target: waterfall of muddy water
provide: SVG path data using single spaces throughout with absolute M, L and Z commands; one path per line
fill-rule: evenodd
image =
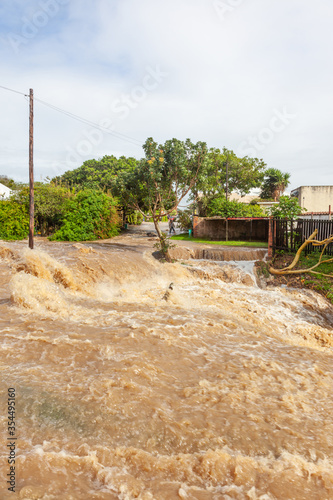
M 2 410 L 0 465 L 0 499 L 88 499 L 262 499 L 333 499 L 333 362 L 332 307 L 321 297 L 313 293 L 287 289 L 261 290 L 239 269 L 223 267 L 213 262 L 162 264 L 155 260 L 147 246 L 130 248 L 113 245 L 54 244 L 41 242 L 33 252 L 25 248 L 26 243 L 0 243 L 1 405 L 6 411 L 8 387 L 16 388 L 17 434 L 16 493 L 9 492 L 5 483 L 8 471 L 7 420 Z
M 191 272 L 204 278 L 206 270 L 210 271 L 207 275 L 207 279 L 212 279 L 211 271 L 214 270 L 215 277 L 225 282 L 241 283 L 257 287 L 257 281 L 254 269 L 255 261 L 226 261 L 228 262 L 205 260 L 201 259 L 196 261 L 195 264 L 191 261 L 184 261 L 190 268 L 190 272 Z

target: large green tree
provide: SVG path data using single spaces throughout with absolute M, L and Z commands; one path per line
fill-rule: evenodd
M 188 138 L 185 142 L 177 139 L 168 140 L 163 144 L 159 144 L 152 138 L 148 138 L 143 146 L 145 156 L 132 171 L 122 172 L 118 177 L 118 193 L 132 209 L 138 210 L 143 216 L 152 217 L 158 235 L 162 243 L 163 236 L 158 223 L 160 218 L 169 214 L 174 211 L 185 197 L 195 186 L 197 182 L 203 182 L 207 174 L 208 152 L 206 144 L 202 142 L 192 143 Z
M 263 160 L 246 157 L 240 158 L 231 150 L 223 148 L 223 150 L 212 148 L 209 152 L 208 156 L 207 175 L 196 183 L 193 193 L 193 198 L 198 201 L 199 210 L 201 215 L 206 215 L 207 208 L 209 204 L 214 198 L 224 196 L 228 193 L 235 191 L 242 195 L 249 193 L 252 188 L 260 187 L 264 177 L 264 173 L 266 165 Z
M 284 173 L 276 168 L 271 168 L 266 170 L 263 183 L 261 189 L 260 197 L 263 199 L 273 199 L 274 201 L 278 201 L 280 197 L 290 183 L 290 173 Z
M 74 187 L 81 189 L 98 189 L 106 192 L 109 191 L 113 194 L 117 178 L 120 172 L 129 171 L 134 169 L 138 162 L 135 158 L 121 156 L 119 159 L 112 155 L 110 156 L 107 155 L 98 160 L 93 159 L 85 161 L 82 166 L 70 171 L 65 172 L 63 175 L 57 177 L 52 180 L 55 184 L 71 188 Z

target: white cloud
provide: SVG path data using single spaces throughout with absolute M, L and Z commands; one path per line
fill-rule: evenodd
M 224 17 L 219 16 L 212 0 L 171 0 L 162 3 L 151 0 L 87 1 L 72 0 L 16 54 L 4 42 L 0 46 L 3 70 L 0 84 L 27 92 L 33 86 L 36 97 L 96 122 L 108 117 L 117 131 L 141 141 L 152 135 L 160 141 L 175 137 L 207 141 L 208 145 L 236 149 L 249 137 L 256 136 L 269 125 L 275 110 L 286 109 L 297 116 L 284 130 L 278 133 L 258 153 L 269 165 L 291 173 L 292 188 L 304 184 L 333 184 L 333 176 L 330 170 L 330 140 L 332 128 L 331 95 L 333 72 L 329 62 L 332 37 L 330 22 L 333 6 L 328 0 L 295 0 L 291 2 L 251 0 L 230 3 L 233 7 Z M 36 171 L 42 176 L 50 175 L 52 164 L 57 163 L 64 170 L 75 165 L 67 163 L 68 150 L 75 150 L 89 127 L 36 104 Z M 27 104 L 22 97 L 0 91 L 0 102 L 3 112 L 0 125 L 3 148 L 0 165 L 3 174 L 28 178 L 22 169 L 27 159 L 24 149 L 27 145 Z M 105 134 L 102 141 L 78 161 L 107 154 L 142 155 L 140 147 Z M 147 68 L 157 68 L 168 75 L 139 99 Z M 8 35 L 8 29 L 20 29 L 20 23 L 13 20 L 13 10 L 3 9 L 1 41 Z M 114 103 L 133 95 L 138 98 L 125 117 L 115 111 Z M 34 9 L 26 10 L 25 2 L 21 3 L 20 18 L 34 15 Z M 13 171 L 15 161 L 21 169 Z M 37 1 L 33 8 L 41 8 Z

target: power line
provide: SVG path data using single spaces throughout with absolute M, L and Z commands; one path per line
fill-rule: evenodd
M 109 129 L 84 118 L 62 109 L 56 106 L 37 98 L 35 100 L 46 106 L 67 116 L 95 128 L 114 136 L 132 143 L 136 145 L 142 146 L 142 142 L 139 141 L 133 138 L 117 132 L 112 131 Z
M 8 88 L 0 85 L 0 88 L 16 93 L 24 96 L 26 96 L 28 95 L 21 92 L 17 91 L 13 89 Z
M 142 141 L 133 138 L 121 133 L 113 131 L 106 127 L 104 127 L 91 121 L 67 111 L 60 108 L 35 97 L 34 101 L 37 101 L 46 106 L 54 110 L 67 116 L 80 122 L 88 125 L 92 127 L 100 130 L 119 139 L 121 139 L 136 145 L 142 146 Z M 29 98 L 29 95 L 10 88 L 5 87 L 0 85 L 0 88 L 9 91 L 22 95 Z

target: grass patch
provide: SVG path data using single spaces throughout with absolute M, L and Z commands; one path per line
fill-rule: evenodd
M 322 264 L 313 270 L 321 274 L 314 274 L 305 271 L 318 263 L 320 252 L 315 252 L 308 255 L 301 254 L 299 261 L 294 269 L 304 269 L 303 273 L 299 274 L 276 276 L 273 278 L 277 285 L 284 283 L 292 287 L 302 287 L 311 289 L 318 292 L 324 296 L 333 304 L 333 262 L 325 263 Z M 286 254 L 282 253 L 275 256 L 272 263 L 272 267 L 277 268 L 281 268 L 285 267 L 291 263 L 295 255 L 296 254 Z M 329 256 L 323 256 L 324 260 L 332 258 Z M 324 276 L 324 274 L 330 274 L 332 277 Z
M 244 247 L 248 247 L 267 248 L 268 244 L 267 242 L 243 241 L 216 241 L 208 239 L 203 239 L 190 237 L 186 234 L 181 234 L 179 235 L 173 236 L 169 239 L 179 241 L 190 241 L 198 243 L 210 244 L 226 246 Z
M 299 262 L 297 266 L 299 268 L 308 268 L 313 266 L 318 263 L 320 254 L 319 252 L 315 252 L 308 255 L 306 255 L 302 254 L 300 258 Z M 322 263 L 314 270 L 325 274 L 333 274 L 333 261 L 332 261 L 328 263 Z M 322 260 L 327 260 L 333 258 L 333 257 L 328 255 L 322 257 Z

